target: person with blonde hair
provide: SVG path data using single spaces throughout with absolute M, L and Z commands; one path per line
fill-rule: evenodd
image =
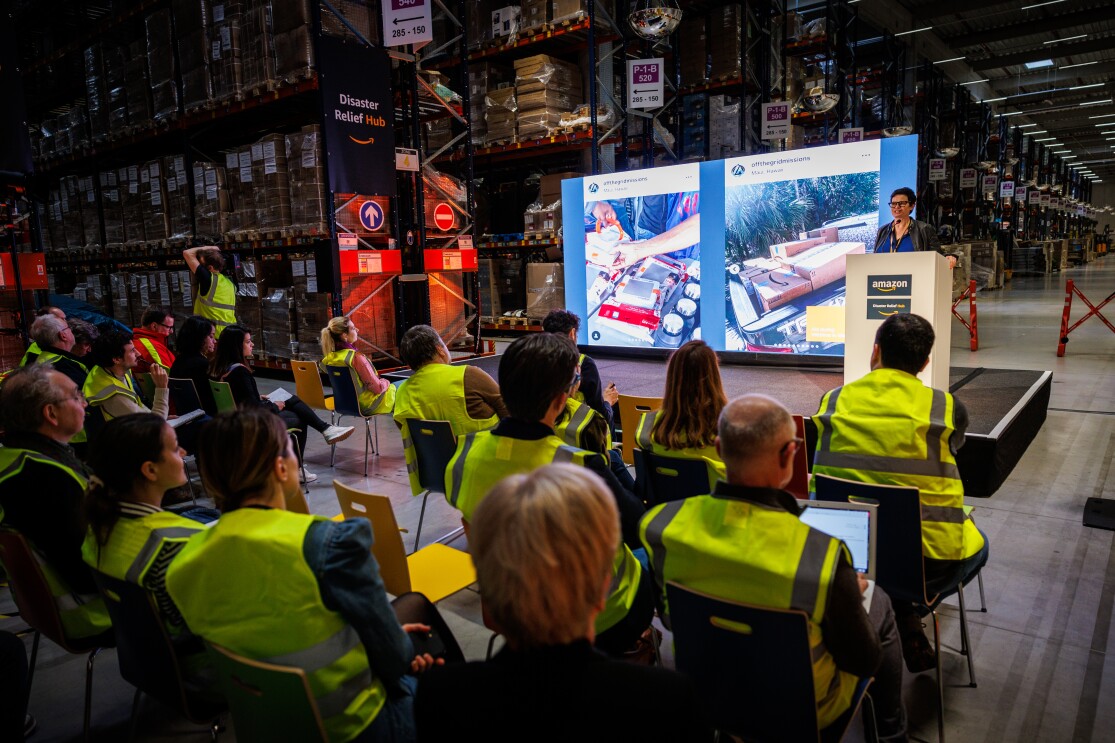
M 718 417 L 727 402 L 721 379 L 718 360 L 715 352 L 703 341 L 693 340 L 684 344 L 671 354 L 667 367 L 664 398 L 662 409 L 642 414 L 637 431 L 637 443 L 640 448 L 657 455 L 704 460 L 708 468 L 710 491 L 718 481 L 726 478 L 725 467 L 715 447 Z
M 619 512 L 604 482 L 589 469 L 571 464 L 554 464 L 498 481 L 478 506 L 471 522 L 469 539 L 486 610 L 494 626 L 506 639 L 506 646 L 489 661 L 432 669 L 420 682 L 415 709 L 419 740 L 437 741 L 451 739 L 518 740 L 524 730 L 532 730 L 530 738 L 544 741 L 593 740 L 687 741 L 708 739 L 707 730 L 698 715 L 695 690 L 687 679 L 671 671 L 614 661 L 592 648 L 597 616 L 604 608 L 613 577 L 611 567 L 620 539 Z M 654 709 L 653 715 L 625 714 L 625 710 Z
M 371 547 L 371 524 L 361 517 L 336 523 L 324 517 L 286 511 L 285 502 L 300 490 L 297 459 L 282 420 L 261 408 L 245 408 L 233 413 L 222 413 L 206 425 L 198 458 L 204 483 L 223 512 L 216 524 L 189 540 L 168 568 L 165 585 L 190 630 L 205 640 L 255 660 L 303 668 L 330 741 L 413 741 L 412 699 L 416 683 L 411 675 L 442 661 L 427 653 L 416 652 L 408 633 L 430 634 L 432 626 L 445 648 L 445 659 L 464 659 L 455 641 L 434 607 L 421 594 L 405 594 L 390 604 Z
M 346 315 L 331 319 L 320 335 L 323 355 L 321 366 L 348 366 L 351 370 L 358 394 L 361 413 L 367 415 L 392 412 L 397 389 L 387 381 L 378 376 L 373 366 L 366 356 L 358 352 L 355 345 L 358 338 L 358 328 Z

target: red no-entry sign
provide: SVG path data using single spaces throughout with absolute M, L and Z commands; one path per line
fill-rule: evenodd
M 445 231 L 451 230 L 455 222 L 453 211 L 449 204 L 444 202 L 439 202 L 434 209 L 434 222 L 438 229 Z

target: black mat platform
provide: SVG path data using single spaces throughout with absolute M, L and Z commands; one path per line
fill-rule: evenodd
M 995 493 L 1017 464 L 1045 421 L 1052 381 L 1052 372 L 961 367 L 951 367 L 950 372 L 950 390 L 967 408 L 970 420 L 965 444 L 959 452 L 958 463 L 968 496 L 989 497 Z M 793 413 L 809 417 L 814 414 L 824 393 L 843 384 L 843 369 L 810 369 L 725 364 L 720 368 L 726 395 L 731 398 L 750 392 L 766 394 L 778 400 Z M 666 360 L 595 357 L 604 385 L 614 381 L 621 394 L 655 397 L 663 396 Z M 498 380 L 498 355 L 461 362 L 479 366 Z M 405 379 L 409 372 L 385 374 L 390 379 Z

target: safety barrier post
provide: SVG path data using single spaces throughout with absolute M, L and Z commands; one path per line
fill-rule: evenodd
M 970 351 L 977 351 L 979 346 L 976 295 L 976 282 L 974 279 L 970 281 L 969 286 L 954 302 L 952 306 L 952 313 L 962 324 L 969 331 L 970 337 Z M 969 321 L 957 312 L 957 307 L 966 297 L 969 301 Z
M 1062 316 L 1059 340 L 1057 351 L 1058 358 L 1064 356 L 1069 334 L 1089 318 L 1095 315 L 1115 334 L 1115 326 L 1099 311 L 1115 298 L 1115 292 L 1113 292 L 1097 306 L 1092 304 L 1082 292 L 1076 288 L 1072 279 L 1068 279 L 1066 283 L 1066 298 Z M 1089 312 L 1072 325 L 1068 325 L 1071 310 L 1072 298 L 1075 293 L 1089 308 Z

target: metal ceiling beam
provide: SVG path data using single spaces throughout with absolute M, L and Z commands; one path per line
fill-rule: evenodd
M 1099 38 L 1062 45 L 1041 46 L 1025 51 L 991 57 L 987 59 L 970 61 L 969 65 L 976 71 L 1009 67 L 1043 59 L 1056 59 L 1079 54 L 1110 50 L 1115 42 L 1110 38 Z
M 912 11 L 912 15 L 915 20 L 921 21 L 939 18 L 943 16 L 959 14 L 978 10 L 984 12 L 999 6 L 1018 5 L 1014 2 L 1004 2 L 998 1 L 985 3 L 981 5 L 976 5 L 970 0 L 945 0 L 938 2 L 929 3 Z M 1033 0 L 1037 3 L 1042 0 Z
M 948 37 L 943 37 L 945 41 L 956 49 L 960 49 L 984 43 L 1002 41 L 1022 36 L 1051 32 L 1091 23 L 1099 23 L 1115 19 L 1115 5 L 1107 5 L 1102 7 L 1075 11 L 1046 18 L 1025 20 L 995 28 Z

